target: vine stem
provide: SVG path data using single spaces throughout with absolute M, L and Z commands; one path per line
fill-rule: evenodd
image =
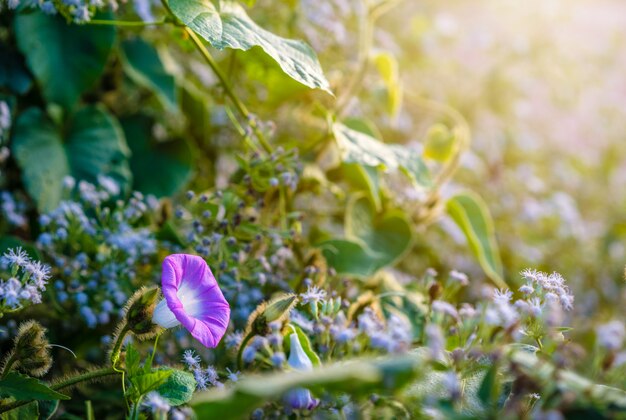
M 243 352 L 247 344 L 255 335 L 252 331 L 243 339 L 243 340 L 239 348 L 239 350 L 237 356 L 237 365 L 240 371 L 243 367 L 243 362 L 242 360 Z
M 272 148 L 265 138 L 258 125 L 245 105 L 235 93 L 232 87 L 224 74 L 218 66 L 215 60 L 201 40 L 192 29 L 185 27 L 186 32 L 196 47 L 219 80 L 226 94 L 230 99 L 235 107 L 242 117 L 246 119 L 254 132 L 260 144 L 267 153 L 272 153 Z
M 112 367 L 108 367 L 88 372 L 66 379 L 55 384 L 49 387 L 53 390 L 58 391 L 68 387 L 70 387 L 82 382 L 108 376 L 120 374 Z M 0 414 L 20 407 L 30 403 L 35 400 L 28 400 L 24 401 L 16 401 L 0 407 Z
M 113 368 L 116 368 L 117 363 L 119 359 L 119 356 L 121 351 L 121 347 L 123 343 L 125 337 L 129 331 L 128 325 L 126 324 L 121 329 L 116 340 L 111 352 L 111 356 L 110 360 Z
M 185 25 L 185 31 L 194 44 L 196 48 L 200 53 L 220 82 L 225 92 L 243 118 L 247 120 L 249 125 L 252 129 L 261 145 L 268 154 L 271 154 L 273 150 L 271 146 L 265 138 L 258 125 L 245 105 L 235 93 L 227 78 L 217 64 L 217 63 L 203 43 L 193 30 Z M 178 19 L 169 6 L 168 0 L 161 0 L 161 3 L 173 19 Z

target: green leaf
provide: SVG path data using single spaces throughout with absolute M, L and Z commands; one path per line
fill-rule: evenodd
M 350 201 L 346 210 L 346 218 L 345 222 L 346 236 L 349 239 L 362 242 L 368 250 L 372 251 L 383 266 L 391 265 L 403 256 L 408 250 L 412 242 L 412 228 L 404 212 L 400 210 L 388 210 L 383 213 L 377 213 L 371 202 L 366 196 L 356 195 Z
M 186 403 L 190 401 L 196 388 L 196 381 L 193 374 L 180 370 L 171 370 L 172 374 L 167 378 L 166 382 L 157 388 L 157 392 L 172 406 L 178 406 Z
M 269 401 L 278 400 L 286 391 L 299 387 L 304 387 L 314 392 L 332 392 L 360 396 L 367 395 L 373 392 L 389 392 L 401 388 L 419 375 L 421 366 L 424 362 L 423 358 L 411 353 L 409 355 L 375 359 L 353 360 L 349 362 L 332 364 L 317 368 L 308 372 L 282 372 L 264 375 L 255 375 L 242 379 L 231 388 L 223 388 L 198 393 L 190 403 L 198 418 L 218 418 L 228 412 L 228 418 L 236 419 L 247 418 L 253 410 Z
M 332 239 L 320 243 L 316 246 L 321 249 L 323 255 L 329 265 L 335 269 L 338 273 L 366 277 L 376 272 L 379 268 L 379 264 L 377 263 L 376 256 L 370 253 L 371 251 L 366 250 L 363 245 L 353 241 L 341 239 Z
M 355 187 L 367 193 L 370 200 L 374 204 L 377 211 L 382 210 L 382 205 L 380 189 L 380 178 L 379 173 L 376 168 L 369 166 L 365 166 L 354 163 L 346 163 L 342 166 L 344 178 Z
M 5 420 L 15 420 L 47 418 L 49 417 L 41 416 L 40 418 L 39 405 L 37 401 L 34 401 L 25 405 L 9 411 L 0 415 L 0 419 Z
M 22 171 L 22 179 L 29 194 L 37 203 L 38 209 L 48 211 L 54 209 L 61 200 L 63 178 L 70 173 L 69 162 L 63 145 L 59 135 L 54 126 L 39 109 L 31 108 L 20 115 L 15 124 L 13 131 L 12 150 L 15 158 Z
M 490 279 L 499 287 L 504 288 L 508 287 L 506 283 L 503 279 L 503 271 L 498 248 L 495 237 L 493 222 L 486 203 L 477 194 L 470 192 L 465 192 L 456 195 L 448 200 L 446 204 L 446 208 L 449 215 L 462 230 L 473 252 L 482 268 Z
M 11 372 L 0 380 L 0 397 L 11 397 L 18 401 L 41 400 L 57 400 L 61 399 L 66 400 L 71 398 L 68 396 L 53 390 L 39 380 L 15 372 Z
M 125 354 L 125 360 L 126 370 L 131 378 L 140 370 L 140 357 L 139 353 L 135 347 L 131 343 L 126 347 Z
M 59 406 L 59 400 L 52 400 L 46 401 L 40 400 L 37 401 L 39 412 L 39 420 L 43 419 L 46 420 L 52 417 L 56 412 Z
M 193 169 L 193 158 L 189 147 L 184 139 L 175 139 L 165 142 L 158 143 L 152 139 L 152 131 L 153 121 L 145 115 L 137 115 L 123 120 L 122 125 L 132 153 L 130 161 L 130 166 L 134 179 L 133 188 L 146 194 L 153 194 L 158 197 L 169 196 L 177 192 L 190 181 Z
M 51 16 L 38 11 L 29 13 L 20 13 L 16 15 L 14 25 L 18 48 L 25 55 L 28 67 L 35 76 L 47 102 L 56 103 L 67 109 L 74 107 L 81 95 L 88 89 L 92 88 L 103 73 L 115 38 L 115 27 L 108 25 L 99 26 L 68 24 L 61 15 Z
M 388 145 L 364 133 L 351 129 L 340 123 L 334 123 L 333 128 L 334 136 L 341 152 L 343 163 L 354 163 L 386 170 L 400 170 L 410 179 L 417 188 L 430 188 L 431 182 L 429 172 L 420 155 L 416 152 L 400 145 Z
M 111 176 L 124 188 L 129 185 L 131 176 L 127 160 L 129 153 L 123 134 L 115 118 L 102 109 L 90 106 L 82 109 L 74 116 L 71 123 L 65 133 L 65 139 L 61 138 L 61 133 L 39 108 L 29 108 L 19 116 L 14 127 L 12 146 L 15 158 L 22 171 L 22 177 L 27 190 L 41 211 L 48 211 L 54 209 L 61 199 L 63 178 L 70 174 L 79 180 L 83 179 L 95 183 L 99 174 Z
M 296 333 L 304 351 L 311 361 L 314 366 L 320 366 L 321 362 L 319 357 L 313 349 L 310 341 L 308 337 L 300 327 L 294 324 L 289 324 L 292 329 L 286 333 L 283 341 L 286 353 L 290 351 L 290 342 L 289 338 L 292 334 Z
M 233 1 L 221 0 L 217 7 L 209 0 L 170 0 L 170 6 L 173 12 L 180 20 L 206 40 L 214 47 L 220 50 L 226 48 L 238 49 L 246 51 L 254 47 L 259 47 L 276 61 L 285 73 L 295 80 L 311 88 L 319 88 L 331 94 L 328 82 L 325 77 L 315 53 L 305 42 L 282 38 L 267 31 L 255 24 L 246 13 L 242 6 Z
M 130 382 L 132 383 L 134 390 L 139 395 L 144 395 L 156 389 L 165 384 L 168 379 L 174 371 L 172 370 L 158 370 L 148 373 L 144 373 L 134 376 L 130 378 Z
M 402 88 L 399 79 L 398 63 L 394 56 L 387 52 L 378 53 L 374 58 L 374 62 L 378 71 L 382 77 L 385 85 L 387 96 L 387 111 L 392 117 L 398 114 L 402 101 Z
M 157 96 L 163 105 L 171 111 L 177 110 L 177 96 L 175 78 L 167 72 L 157 50 L 149 43 L 138 37 L 123 41 L 121 45 L 121 50 L 123 53 L 123 63 L 124 69 L 130 78 L 137 84 L 153 91 Z
M 497 375 L 498 365 L 494 363 L 487 371 L 486 375 L 484 377 L 478 390 L 477 395 L 480 400 L 485 406 L 490 407 L 494 406 L 497 401 L 498 395 L 498 390 Z
M 359 194 L 350 201 L 346 210 L 346 240 L 331 240 L 318 244 L 328 263 L 339 273 L 365 277 L 374 273 L 383 267 L 392 265 L 396 262 L 409 250 L 413 240 L 412 227 L 403 211 L 399 210 L 388 210 L 383 213 L 377 213 L 375 207 L 367 197 Z
M 0 87 L 7 89 L 17 94 L 23 95 L 31 88 L 33 81 L 26 68 L 22 58 L 19 53 L 12 48 L 3 44 L 0 44 L 0 57 L 3 57 L 0 61 Z
M 423 153 L 425 158 L 443 162 L 447 161 L 453 154 L 458 147 L 458 142 L 456 137 L 452 131 L 442 124 L 435 124 L 428 131 L 424 145 L 424 151 Z

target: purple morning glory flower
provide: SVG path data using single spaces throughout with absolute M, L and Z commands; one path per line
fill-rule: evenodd
M 229 324 L 230 308 L 205 260 L 197 256 L 185 254 L 174 254 L 165 258 L 162 265 L 162 290 L 164 298 L 155 308 L 152 321 L 165 328 L 172 328 L 181 324 L 199 341 L 205 346 L 211 348 L 216 347 L 223 336 Z

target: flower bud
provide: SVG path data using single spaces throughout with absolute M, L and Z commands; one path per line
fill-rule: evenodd
M 129 300 L 127 304 L 127 309 L 125 315 L 125 320 L 128 330 L 140 339 L 147 339 L 153 337 L 160 327 L 152 322 L 153 313 L 156 306 L 159 295 L 159 289 L 155 287 L 150 289 L 142 288 L 137 291 Z
M 286 317 L 293 306 L 295 305 L 297 298 L 295 294 L 283 294 L 266 303 L 265 302 L 258 306 L 254 312 L 249 316 L 247 331 L 259 335 L 268 335 L 271 331 L 268 325 L 272 322 L 281 321 Z
M 49 351 L 49 343 L 45 335 L 47 330 L 36 321 L 29 321 L 22 324 L 19 328 L 15 341 L 12 357 L 16 359 L 14 366 L 23 372 L 31 376 L 40 377 L 47 373 L 52 364 L 52 358 Z

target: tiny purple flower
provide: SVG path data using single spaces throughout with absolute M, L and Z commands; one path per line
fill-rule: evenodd
M 199 341 L 208 348 L 216 347 L 228 327 L 230 315 L 230 308 L 219 287 L 216 280 L 207 264 L 201 257 L 185 254 L 173 254 L 164 259 L 162 267 L 162 290 L 165 298 L 156 306 L 153 316 L 153 322 L 165 328 L 172 328 L 181 324 Z

